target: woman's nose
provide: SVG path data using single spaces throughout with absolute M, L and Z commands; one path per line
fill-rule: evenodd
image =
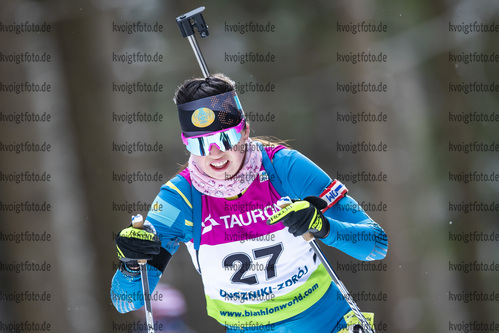
M 214 144 L 209 147 L 209 154 L 210 156 L 215 158 L 219 157 L 224 153 Z

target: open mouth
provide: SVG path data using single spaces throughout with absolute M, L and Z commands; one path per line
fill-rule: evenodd
M 228 160 L 223 160 L 225 161 L 222 161 L 210 163 L 210 165 L 213 169 L 218 170 L 222 170 L 226 168 L 228 166 L 229 162 Z

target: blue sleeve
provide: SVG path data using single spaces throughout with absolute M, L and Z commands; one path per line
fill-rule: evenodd
M 369 217 L 359 204 L 348 195 L 341 199 L 338 203 L 323 213 L 330 223 L 330 232 L 322 241 L 326 244 L 336 248 L 357 259 L 366 261 L 383 259 L 386 255 L 388 246 L 387 235 L 379 225 Z M 302 199 L 308 196 L 318 196 L 331 184 L 332 180 L 324 171 L 309 159 L 296 150 L 282 149 L 274 155 L 273 162 L 276 172 L 282 183 L 283 190 L 294 199 Z
M 130 276 L 126 275 L 119 270 L 118 269 L 112 279 L 111 288 L 111 299 L 113 304 L 118 311 L 118 312 L 123 313 L 140 309 L 144 304 L 144 298 L 141 279 L 140 275 L 134 276 Z M 157 269 L 147 264 L 147 268 L 150 292 L 152 292 L 158 283 L 162 273 Z
M 155 228 L 164 248 L 173 255 L 178 248 L 179 242 L 187 242 L 192 239 L 193 226 L 192 211 L 192 197 L 190 184 L 181 176 L 177 176 L 161 187 L 160 191 L 153 202 L 150 210 L 146 218 Z
M 181 176 L 177 176 L 162 186 L 160 191 L 153 202 L 146 218 L 154 227 L 163 247 L 172 255 L 176 252 L 179 246 L 179 242 L 188 242 L 192 237 L 192 212 L 190 184 Z M 129 276 L 117 270 L 112 280 L 111 287 L 111 299 L 115 307 L 121 314 L 141 308 L 144 304 L 142 284 L 140 275 L 136 276 Z M 150 292 L 153 292 L 161 277 L 163 272 L 154 267 L 147 264 L 147 268 Z
M 357 259 L 366 261 L 379 260 L 385 258 L 388 248 L 388 242 L 387 235 L 381 227 L 367 215 L 361 206 L 350 196 L 346 195 L 335 205 L 329 209 L 324 214 L 330 222 L 330 232 L 322 241 L 326 244 L 339 249 Z

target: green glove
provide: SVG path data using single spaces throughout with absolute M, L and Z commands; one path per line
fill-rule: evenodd
M 158 236 L 146 229 L 138 229 L 131 226 L 130 227 L 123 229 L 116 237 L 115 241 L 117 249 L 118 257 L 121 261 L 126 262 L 134 260 L 144 259 L 149 260 L 153 258 L 153 256 L 160 253 L 161 243 Z
M 293 202 L 271 216 L 267 221 L 267 225 L 272 225 L 281 221 L 284 225 L 288 227 L 290 233 L 297 237 L 309 232 L 316 238 L 323 238 L 328 235 L 330 228 L 329 222 L 326 217 L 322 214 L 321 209 L 324 209 L 327 205 L 326 201 L 316 196 L 310 196 L 302 200 Z

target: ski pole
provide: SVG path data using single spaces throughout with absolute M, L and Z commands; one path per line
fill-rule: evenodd
M 321 262 L 324 266 L 331 277 L 333 281 L 347 302 L 357 318 L 361 323 L 362 328 L 362 332 L 371 333 L 375 333 L 375 330 L 371 327 L 359 308 L 346 288 L 334 271 L 332 267 L 323 253 L 315 239 L 313 235 L 309 231 L 302 236 L 307 242 L 308 242 L 315 253 L 318 257 Z M 289 197 L 285 197 L 280 199 L 277 203 L 279 207 L 283 208 L 287 206 L 292 203 L 291 199 Z
M 209 71 L 196 39 L 195 34 L 194 28 L 196 28 L 200 34 L 203 39 L 209 35 L 208 28 L 206 24 L 202 15 L 202 11 L 206 8 L 204 7 L 200 7 L 176 18 L 176 21 L 183 37 L 187 38 L 192 48 L 200 67 L 203 74 L 205 78 L 209 76 Z
M 344 285 L 339 279 L 330 265 L 313 236 L 309 233 L 305 234 L 312 239 L 308 241 L 310 245 L 319 258 L 319 259 L 326 269 L 334 282 L 340 291 L 354 313 L 361 323 L 363 332 L 371 333 L 375 333 L 374 329 L 370 326 L 368 322 Z M 307 239 L 304 234 L 304 238 Z
M 139 259 L 138 262 L 140 267 L 140 271 L 143 291 L 144 297 L 145 306 L 145 310 L 147 329 L 147 333 L 154 333 L 154 325 L 151 304 L 150 300 L 151 300 L 150 294 L 148 277 L 147 272 L 147 266 L 146 268 L 147 260 L 145 259 Z M 138 215 L 132 217 L 132 227 L 139 229 L 143 229 L 143 225 L 144 223 L 142 215 L 138 214 Z

